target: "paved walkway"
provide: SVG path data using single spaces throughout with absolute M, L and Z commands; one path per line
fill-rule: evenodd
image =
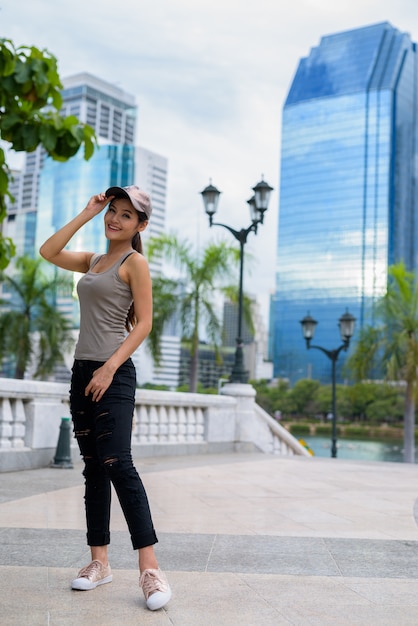
M 49 468 L 0 475 L 0 625 L 5 626 L 226 626 L 330 625 L 403 626 L 418 625 L 418 529 L 413 515 L 418 493 L 418 466 L 392 463 L 368 463 L 333 459 L 279 458 L 258 454 L 190 456 L 137 460 L 137 465 L 147 489 L 160 542 L 156 548 L 161 567 L 167 572 L 174 596 L 164 610 L 148 612 L 138 585 L 136 560 L 118 503 L 114 497 L 112 517 L 112 542 L 110 548 L 113 582 L 86 593 L 70 591 L 70 580 L 90 558 L 85 542 L 81 465 L 73 469 Z

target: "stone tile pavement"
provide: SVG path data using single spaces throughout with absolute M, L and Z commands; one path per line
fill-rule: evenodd
M 416 465 L 347 461 L 336 459 L 304 458 L 282 458 L 253 453 L 135 459 L 147 490 L 159 539 L 156 549 L 161 567 L 167 572 L 174 596 L 164 610 L 148 612 L 138 585 L 135 557 L 117 499 L 113 499 L 110 556 L 114 582 L 85 593 L 70 590 L 70 581 L 90 557 L 85 541 L 81 464 L 76 463 L 74 469 L 49 468 L 0 474 L 0 626 L 147 626 L 265 626 L 288 625 L 407 626 L 418 625 L 418 531 L 414 516 L 418 491 L 418 469 Z

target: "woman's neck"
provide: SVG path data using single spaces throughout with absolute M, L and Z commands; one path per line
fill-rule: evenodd
M 118 257 L 133 250 L 131 243 L 124 243 L 110 242 L 106 255 L 108 258 Z

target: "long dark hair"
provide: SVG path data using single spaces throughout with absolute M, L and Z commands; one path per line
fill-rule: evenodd
M 129 309 L 126 320 L 125 325 L 126 330 L 129 332 L 136 326 L 138 320 L 135 314 L 134 308 L 134 304 L 132 303 Z M 139 232 L 137 232 L 132 239 L 131 244 L 132 248 L 136 251 L 143 255 L 143 248 L 142 243 L 141 236 Z M 148 219 L 144 212 L 137 212 L 139 223 L 148 221 Z

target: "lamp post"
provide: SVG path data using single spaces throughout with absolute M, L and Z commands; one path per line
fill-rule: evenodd
M 232 383 L 247 383 L 248 379 L 248 373 L 244 367 L 243 352 L 242 329 L 243 303 L 243 279 L 244 249 L 249 233 L 253 231 L 256 235 L 258 225 L 263 223 L 265 210 L 267 210 L 271 191 L 274 189 L 263 180 L 262 180 L 252 188 L 254 195 L 247 202 L 250 208 L 251 223 L 247 228 L 243 228 L 239 231 L 234 229 L 226 224 L 213 222 L 213 217 L 216 213 L 221 192 L 214 186 L 210 183 L 201 193 L 203 199 L 205 210 L 209 218 L 209 226 L 220 226 L 228 230 L 240 244 L 239 298 L 238 305 L 238 329 L 236 341 L 236 348 L 233 368 L 229 380 Z
M 339 318 L 339 325 L 341 337 L 343 343 L 339 348 L 332 350 L 328 350 L 322 347 L 314 345 L 310 343 L 314 336 L 316 326 L 318 322 L 308 314 L 301 320 L 303 337 L 306 341 L 306 345 L 307 349 L 317 349 L 323 352 L 332 361 L 332 445 L 331 452 L 332 458 L 337 458 L 337 431 L 336 422 L 337 418 L 336 411 L 336 365 L 339 355 L 342 350 L 347 350 L 349 346 L 350 340 L 354 333 L 355 318 L 348 311 Z

